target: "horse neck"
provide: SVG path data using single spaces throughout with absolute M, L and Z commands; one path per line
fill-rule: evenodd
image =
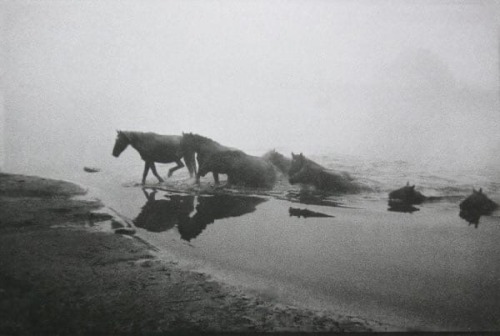
M 305 161 L 303 166 L 307 166 L 313 169 L 319 169 L 323 170 L 326 169 L 326 168 L 319 164 L 307 158 L 305 158 Z
M 127 137 L 129 141 L 130 146 L 131 146 L 141 154 L 148 151 L 148 148 L 150 144 L 151 144 L 153 140 L 146 134 L 141 132 L 127 132 Z
M 204 138 L 200 137 L 196 139 L 195 138 L 195 143 L 194 147 L 196 151 L 207 152 L 213 152 L 218 151 L 224 148 L 226 148 L 215 141 L 208 138 Z
M 138 137 L 138 133 L 137 132 L 133 132 L 127 131 L 128 132 L 124 132 L 129 143 L 133 148 L 138 149 L 137 146 L 140 141 L 139 142 L 140 137 Z

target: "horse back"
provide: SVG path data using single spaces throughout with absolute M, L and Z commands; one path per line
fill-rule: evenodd
M 153 133 L 140 133 L 133 141 L 132 145 L 139 153 L 144 160 L 147 160 L 162 163 L 167 163 L 174 162 L 180 159 L 179 154 L 181 136 L 171 135 L 161 135 Z
M 319 175 L 317 188 L 324 190 L 328 190 L 336 192 L 347 193 L 357 193 L 362 191 L 363 187 L 354 181 L 350 175 L 345 173 L 337 173 L 332 171 L 326 170 L 322 170 Z

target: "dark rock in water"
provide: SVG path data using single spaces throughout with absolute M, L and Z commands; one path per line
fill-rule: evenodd
M 86 172 L 91 173 L 95 173 L 100 172 L 100 169 L 99 168 L 91 167 L 85 167 L 82 169 Z
M 415 185 L 411 186 L 407 182 L 407 185 L 399 189 L 393 191 L 389 193 L 389 202 L 394 201 L 404 203 L 408 205 L 419 204 L 423 203 L 427 197 L 418 191 L 415 190 Z
M 479 220 L 482 215 L 488 215 L 498 208 L 498 204 L 493 201 L 486 196 L 482 191 L 482 189 L 477 190 L 473 189 L 473 193 L 459 204 L 460 210 L 459 216 L 467 221 L 471 224 L 475 224 L 477 228 Z
M 133 235 L 136 233 L 136 230 L 132 228 L 118 228 L 120 229 L 115 229 L 114 232 L 116 234 Z
M 311 217 L 335 217 L 333 216 L 313 211 L 306 209 L 294 208 L 290 207 L 289 210 L 289 215 L 291 216 L 295 216 L 299 218 L 302 217 L 306 218 Z

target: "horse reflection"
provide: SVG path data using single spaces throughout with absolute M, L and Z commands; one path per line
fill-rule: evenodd
M 155 200 L 157 191 L 155 188 L 148 194 L 145 188 L 143 192 L 146 197 L 147 201 L 134 221 L 136 226 L 152 232 L 161 232 L 169 230 L 175 227 L 183 217 L 188 218 L 190 213 L 194 210 L 193 201 L 194 203 L 194 196 L 190 196 L 170 195 L 168 199 Z
M 461 218 L 465 220 L 470 224 L 468 225 L 474 225 L 475 228 L 478 228 L 479 222 L 480 219 L 482 215 L 478 212 L 476 211 L 472 211 L 460 210 L 459 214 L 460 218 Z
M 155 200 L 156 190 L 148 194 L 144 189 L 147 200 L 140 213 L 134 221 L 136 226 L 154 232 L 160 232 L 169 230 L 177 226 L 178 231 L 183 240 L 189 241 L 199 236 L 208 225 L 220 219 L 232 217 L 238 217 L 255 211 L 257 205 L 266 201 L 266 199 L 258 197 L 222 195 L 208 196 L 202 196 L 168 195 L 169 199 Z
M 398 200 L 392 199 L 393 200 L 390 199 L 388 203 L 389 206 L 388 211 L 394 212 L 411 213 L 416 212 L 414 211 L 419 211 L 420 209 L 411 204 Z

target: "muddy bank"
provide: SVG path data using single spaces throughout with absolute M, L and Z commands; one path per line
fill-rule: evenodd
M 332 312 L 307 310 L 279 304 L 212 280 L 206 275 L 183 269 L 174 261 L 157 258 L 153 247 L 135 237 L 97 231 L 101 222 L 111 219 L 109 215 L 91 213 L 103 205 L 97 200 L 76 199 L 71 196 L 86 194 L 84 189 L 69 183 L 26 176 L 0 174 L 0 317 L 0 334 L 27 333 L 56 333 L 75 334 L 127 332 L 192 331 L 353 331 L 388 330 L 386 326 L 346 316 L 338 316 Z

